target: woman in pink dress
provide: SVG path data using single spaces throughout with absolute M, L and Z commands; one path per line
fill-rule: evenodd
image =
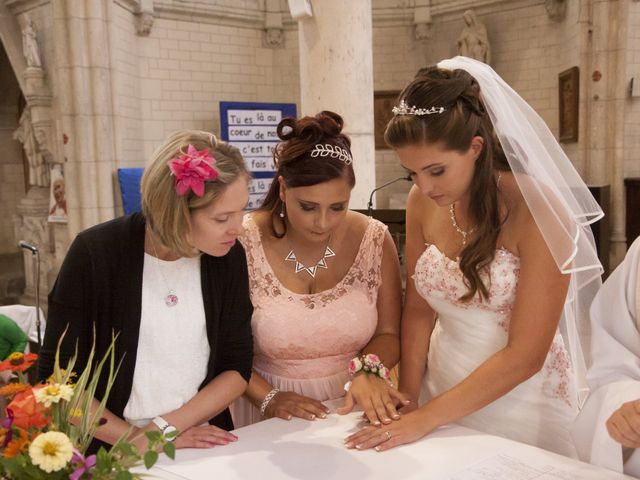
M 241 427 L 268 417 L 317 419 L 326 417 L 330 410 L 323 402 L 345 397 L 338 413 L 347 413 L 358 403 L 373 424 L 388 423 L 399 417 L 395 406 L 404 399 L 381 374 L 371 374 L 362 369 L 350 377 L 348 367 L 352 358 L 352 370 L 362 367 L 360 355 L 375 354 L 385 367 L 393 367 L 399 359 L 399 326 L 401 305 L 401 287 L 398 256 L 393 240 L 384 224 L 348 209 L 351 191 L 355 182 L 349 138 L 342 133 L 343 119 L 333 112 L 322 112 L 314 117 L 306 117 L 299 120 L 285 119 L 277 126 L 281 141 L 274 154 L 277 170 L 275 178 L 261 208 L 246 216 L 241 240 L 245 248 L 249 267 L 250 289 L 254 312 L 252 319 L 254 342 L 253 373 L 246 394 L 233 405 L 234 426 Z

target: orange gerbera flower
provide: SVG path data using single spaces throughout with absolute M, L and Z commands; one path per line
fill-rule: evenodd
M 42 428 L 49 424 L 48 413 L 50 409 L 43 406 L 43 404 L 36 402 L 35 396 L 31 387 L 28 388 L 17 394 L 6 409 L 11 409 L 14 415 L 14 425 L 25 430 L 31 427 Z
M 10 383 L 0 387 L 0 396 L 7 397 L 11 397 L 23 391 L 29 387 L 29 385 L 23 383 L 16 382 Z
M 8 358 L 0 363 L 0 371 L 10 370 L 14 372 L 19 371 L 23 372 L 30 368 L 37 359 L 38 355 L 33 353 L 25 354 L 21 352 L 14 352 L 8 356 Z
M 15 456 L 28 451 L 29 443 L 27 432 L 23 430 L 19 430 L 19 437 L 11 440 L 5 449 L 3 455 L 7 458 L 15 457 Z

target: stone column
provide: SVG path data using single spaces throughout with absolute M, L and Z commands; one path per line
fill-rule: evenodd
M 589 18 L 584 24 L 587 29 L 587 47 L 583 60 L 586 79 L 586 121 L 587 147 L 586 151 L 587 181 L 592 184 L 611 184 L 610 211 L 611 238 L 610 269 L 615 268 L 623 258 L 626 251 L 624 187 L 624 115 L 627 96 L 626 47 L 628 12 L 628 2 L 608 1 L 591 1 L 585 14 Z
M 375 158 L 373 104 L 372 16 L 371 0 L 346 1 L 342 0 L 315 0 L 311 2 L 313 15 L 299 20 L 299 35 L 301 102 L 300 115 L 313 115 L 322 110 L 332 110 L 343 116 L 345 123 L 344 133 L 351 137 L 355 172 L 357 181 L 351 199 L 350 208 L 365 208 L 371 191 L 375 186 Z
M 18 214 L 14 218 L 14 234 L 17 241 L 23 240 L 37 247 L 39 252 L 40 264 L 40 305 L 46 312 L 47 295 L 52 285 L 50 271 L 53 264 L 53 244 L 52 231 L 48 222 L 49 187 L 32 186 L 25 197 L 20 201 L 17 207 Z M 34 255 L 29 251 L 23 249 L 23 256 L 25 272 L 25 280 L 26 286 L 23 294 L 20 299 L 21 304 L 36 305 L 36 281 L 34 269 Z
M 113 3 L 94 0 L 79 2 L 72 0 L 52 0 L 56 69 L 59 87 L 58 92 L 62 133 L 68 140 L 62 151 L 66 159 L 65 168 L 70 239 L 87 227 L 115 217 L 113 178 L 116 164 L 115 151 L 115 132 L 113 115 L 109 28 L 112 18 Z

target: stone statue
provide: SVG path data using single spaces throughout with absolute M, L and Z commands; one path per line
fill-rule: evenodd
M 474 10 L 466 10 L 463 16 L 465 22 L 465 26 L 460 35 L 457 42 L 459 54 L 468 57 L 490 64 L 490 47 L 487 32 L 485 26 L 478 20 Z
M 44 187 L 48 187 L 50 182 L 49 167 L 44 156 L 39 150 L 31 118 L 30 112 L 27 107 L 20 117 L 19 126 L 13 133 L 13 138 L 21 142 L 28 160 L 29 168 L 29 184 L 35 186 Z
M 32 20 L 25 16 L 25 24 L 22 30 L 23 48 L 23 53 L 27 62 L 28 67 L 38 68 L 42 67 L 37 39 L 36 31 Z

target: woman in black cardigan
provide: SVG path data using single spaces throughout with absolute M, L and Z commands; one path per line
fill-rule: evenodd
M 236 240 L 241 228 L 243 211 L 248 200 L 248 173 L 238 150 L 205 132 L 183 131 L 173 135 L 156 152 L 142 179 L 142 213 L 116 219 L 93 227 L 79 234 L 71 246 L 49 297 L 49 317 L 40 359 L 39 376 L 45 378 L 51 374 L 58 342 L 67 328 L 60 349 L 61 366 L 65 366 L 77 347 L 78 354 L 75 369 L 79 374 L 86 367 L 95 332 L 96 359 L 102 358 L 111 344 L 112 332 L 118 335 L 115 345 L 116 362 L 122 361 L 103 416 L 108 421 L 97 430 L 96 439 L 111 445 L 131 427 L 135 427 L 132 437 L 139 446 L 144 446 L 144 431 L 160 429 L 164 434 L 177 430 L 176 448 L 209 447 L 235 441 L 228 405 L 245 391 L 252 364 L 251 304 L 248 291 L 247 268 L 243 248 Z M 106 371 L 99 383 L 96 399 L 104 397 Z

